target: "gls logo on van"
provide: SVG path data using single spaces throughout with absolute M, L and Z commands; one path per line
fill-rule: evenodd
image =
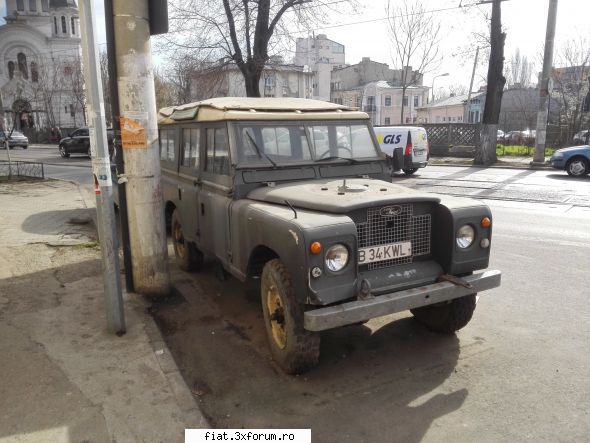
M 383 143 L 388 144 L 397 144 L 399 143 L 402 136 L 402 134 L 388 134 L 390 135 L 386 135 L 383 140 Z

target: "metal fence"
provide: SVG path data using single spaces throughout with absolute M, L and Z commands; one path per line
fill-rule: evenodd
M 22 161 L 14 161 L 10 162 L 6 161 L 0 161 L 0 177 L 9 177 L 7 178 L 16 177 L 44 178 L 44 167 L 43 163 Z
M 434 156 L 445 156 L 450 154 L 458 156 L 467 156 L 472 155 L 479 143 L 480 139 L 480 124 L 452 123 L 417 123 L 403 126 L 418 126 L 426 129 L 430 146 L 430 154 Z

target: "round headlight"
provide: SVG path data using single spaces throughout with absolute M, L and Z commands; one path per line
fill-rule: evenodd
M 475 237 L 475 233 L 474 228 L 470 225 L 463 225 L 457 232 L 456 238 L 456 242 L 459 247 L 463 249 L 468 248 L 473 242 Z
M 343 269 L 347 265 L 349 257 L 348 249 L 343 244 L 337 244 L 332 246 L 326 251 L 325 258 L 325 262 L 328 269 L 333 272 L 337 272 Z

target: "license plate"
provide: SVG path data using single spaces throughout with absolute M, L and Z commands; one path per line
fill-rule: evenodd
M 405 257 L 411 256 L 411 242 L 402 242 L 396 243 L 358 249 L 359 265 Z

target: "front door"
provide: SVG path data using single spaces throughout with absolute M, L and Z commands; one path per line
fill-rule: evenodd
M 178 186 L 179 190 L 179 201 L 181 220 L 185 237 L 200 247 L 200 233 L 198 219 L 199 202 L 198 197 L 199 190 L 201 186 L 199 169 L 200 167 L 200 130 L 197 126 L 188 128 L 183 128 L 181 132 L 181 151 Z
M 200 232 L 200 243 L 202 250 L 215 256 L 223 263 L 231 262 L 229 234 L 229 208 L 231 201 L 231 185 L 229 147 L 227 129 L 226 124 L 211 124 L 203 126 L 204 156 L 202 160 L 202 180 L 199 195 L 198 220 Z

